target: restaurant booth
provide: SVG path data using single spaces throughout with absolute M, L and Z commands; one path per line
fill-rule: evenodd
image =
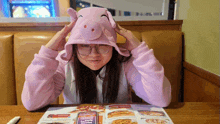
M 152 21 L 148 20 L 146 21 L 115 21 L 120 25 L 126 29 L 131 31 L 141 42 L 145 42 L 150 48 L 154 50 L 154 55 L 164 67 L 165 75 L 171 83 L 172 95 L 171 104 L 165 109 L 169 116 L 170 116 L 174 123 L 189 123 L 193 122 L 204 123 L 214 123 L 218 122 L 218 116 L 219 114 L 217 108 L 219 108 L 218 99 L 216 93 L 209 94 L 210 98 L 213 103 L 201 103 L 202 101 L 195 103 L 186 103 L 189 102 L 193 102 L 184 97 L 185 92 L 189 97 L 190 95 L 189 89 L 186 93 L 184 85 L 186 86 L 192 82 L 193 80 L 192 76 L 186 77 L 188 74 L 187 70 L 199 73 L 202 70 L 184 61 L 184 52 L 185 48 L 184 39 L 184 32 L 182 32 L 182 28 L 183 20 L 156 20 Z M 69 24 L 68 18 L 66 21 L 58 22 L 60 21 L 44 22 L 25 22 L 21 23 L 17 22 L 12 23 L 4 22 L 0 22 L 0 97 L 0 111 L 5 111 L 0 113 L 0 122 L 7 122 L 14 116 L 18 116 L 20 112 L 21 119 L 20 121 L 25 123 L 32 122 L 37 122 L 41 117 L 48 107 L 45 108 L 37 112 L 28 112 L 23 106 L 21 100 L 21 94 L 25 80 L 25 71 L 33 59 L 35 54 L 39 51 L 41 46 L 46 44 L 52 37 L 66 25 Z M 131 92 L 132 103 L 144 104 L 148 104 L 137 96 L 131 88 Z M 53 104 L 52 102 L 50 106 L 64 106 L 62 93 Z M 117 44 L 119 45 L 125 43 L 125 38 L 117 34 Z M 56 16 L 58 10 L 51 11 L 51 17 Z M 217 82 L 220 78 L 215 76 L 210 81 Z M 180 118 L 186 118 L 186 120 L 180 120 Z M 211 75 L 208 73 L 202 73 L 204 74 Z M 13 11 L 13 6 L 10 10 Z M 69 35 L 66 38 L 68 41 Z M 47 6 L 45 2 L 44 7 Z M 197 121 L 193 120 L 194 117 Z M 15 7 L 18 4 L 14 4 Z M 219 86 L 219 84 L 215 83 Z

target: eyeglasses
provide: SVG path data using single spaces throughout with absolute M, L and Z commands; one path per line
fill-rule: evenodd
M 92 50 L 93 47 L 95 47 L 96 51 L 100 54 L 104 54 L 108 53 L 111 47 L 111 46 L 103 44 L 98 44 L 94 46 L 91 46 L 87 44 L 77 44 L 77 49 L 79 54 L 82 55 L 86 56 L 90 54 Z

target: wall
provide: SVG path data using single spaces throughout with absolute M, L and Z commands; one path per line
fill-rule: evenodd
M 68 0 L 58 0 L 59 6 L 59 11 L 60 17 L 68 16 L 69 18 L 69 16 L 67 12 L 67 10 L 70 6 L 70 1 Z
M 125 11 L 142 12 L 161 12 L 162 8 L 161 8 L 164 2 L 164 0 L 137 0 L 133 1 L 135 0 L 82 0 L 80 1 L 85 1 L 91 3 L 102 6 L 106 8 L 109 8 L 117 10 Z M 169 1 L 167 0 L 165 0 L 165 1 Z
M 185 61 L 196 66 L 208 71 L 217 75 L 220 75 L 219 72 L 219 0 L 214 0 L 210 1 L 204 0 L 181 0 L 183 1 L 179 1 L 178 14 L 178 19 L 183 20 L 183 25 L 182 30 L 185 34 Z

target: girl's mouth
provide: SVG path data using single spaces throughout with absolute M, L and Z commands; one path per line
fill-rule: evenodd
M 96 64 L 97 64 L 102 60 L 89 60 L 89 62 Z

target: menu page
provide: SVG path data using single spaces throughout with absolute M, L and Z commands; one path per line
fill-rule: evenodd
M 48 108 L 48 109 L 39 121 L 38 124 L 71 124 L 76 124 L 77 118 L 79 113 L 82 112 L 96 111 L 98 115 L 98 120 L 99 124 L 104 124 L 103 122 L 104 116 L 103 118 L 105 111 L 105 106 L 100 105 L 88 104 L 83 104 L 78 106 L 72 107 L 52 107 Z
M 150 105 L 136 104 L 114 104 L 103 106 L 105 105 L 84 104 L 81 105 L 73 107 L 50 107 L 45 113 L 39 121 L 38 124 L 77 124 L 77 118 L 79 113 L 84 112 L 88 112 L 95 111 L 97 114 L 97 124 L 173 124 L 172 120 L 170 118 L 163 108 L 158 107 Z M 84 121 L 83 124 L 93 124 L 92 121 L 88 120 L 89 121 Z

